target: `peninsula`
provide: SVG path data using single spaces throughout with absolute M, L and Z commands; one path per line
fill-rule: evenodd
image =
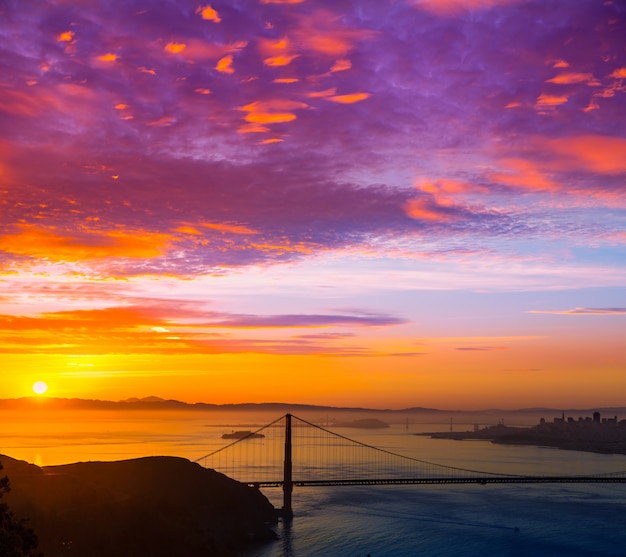
M 626 420 L 618 421 L 617 417 L 607 418 L 602 418 L 600 412 L 594 412 L 592 417 L 566 418 L 564 412 L 560 417 L 556 417 L 551 421 L 541 418 L 540 423 L 533 427 L 527 428 L 506 426 L 502 423 L 484 428 L 475 427 L 473 431 L 457 432 L 443 432 L 421 433 L 416 435 L 426 435 L 434 439 L 475 440 L 486 440 L 502 444 L 533 445 L 552 447 L 569 450 L 573 450 L 611 454 L 626 454 Z
M 34 530 L 39 540 L 39 548 L 46 557 L 70 555 L 97 557 L 133 557 L 141 554 L 156 557 L 187 557 L 191 555 L 210 555 L 216 557 L 234 557 L 252 541 L 263 541 L 277 538 L 271 526 L 278 520 L 275 509 L 259 490 L 239 483 L 213 470 L 206 469 L 185 459 L 174 457 L 149 457 L 113 462 L 82 462 L 64 465 L 39 467 L 1 454 L 2 474 L 8 476 L 12 490 L 6 496 L 6 501 L 17 517 L 29 519 L 27 525 Z

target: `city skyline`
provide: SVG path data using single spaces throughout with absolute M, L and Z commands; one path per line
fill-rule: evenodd
M 0 81 L 0 373 L 3 399 L 29 396 L 36 381 L 47 384 L 40 396 L 118 400 L 151 395 L 194 403 L 278 402 L 381 408 L 597 407 L 624 406 L 626 351 L 626 7 L 619 2 L 502 0 L 406 0 L 389 2 L 302 0 L 191 2 L 25 0 L 0 7 L 2 77 Z

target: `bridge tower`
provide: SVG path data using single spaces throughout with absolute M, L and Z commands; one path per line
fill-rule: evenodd
M 285 430 L 284 462 L 283 485 L 283 507 L 281 513 L 284 520 L 289 520 L 293 519 L 292 500 L 293 483 L 292 476 L 292 415 L 288 413 L 285 417 L 286 421 Z

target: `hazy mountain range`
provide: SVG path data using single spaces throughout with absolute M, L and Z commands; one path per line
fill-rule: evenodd
M 515 409 L 502 409 L 494 408 L 479 410 L 439 409 L 416 406 L 402 409 L 376 409 L 360 407 L 339 407 L 319 405 L 297 404 L 277 402 L 228 404 L 216 404 L 201 402 L 191 403 L 151 396 L 142 398 L 130 398 L 118 401 L 114 401 L 74 398 L 36 397 L 25 397 L 14 399 L 0 399 L 0 409 L 19 409 L 39 408 L 73 410 L 149 410 L 232 411 L 257 411 L 292 412 L 304 411 L 323 412 L 351 412 L 398 415 L 432 413 L 440 413 L 447 416 L 454 414 L 542 414 L 548 415 L 565 413 L 567 415 L 589 415 L 597 410 L 605 415 L 626 415 L 626 407 L 613 407 L 577 409 L 560 409 L 540 407 Z

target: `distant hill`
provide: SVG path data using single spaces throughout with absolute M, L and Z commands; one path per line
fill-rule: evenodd
M 216 557 L 231 557 L 250 540 L 274 539 L 275 535 L 269 525 L 276 520 L 276 511 L 259 490 L 248 487 L 212 470 L 208 470 L 185 459 L 172 457 L 150 457 L 114 462 L 87 462 L 58 466 L 38 467 L 0 454 L 0 459 L 11 486 L 11 492 L 5 496 L 11 510 L 20 518 L 29 518 L 28 526 L 33 528 L 39 539 L 39 550 L 47 557 L 59 557 L 69 555 L 97 557 L 188 557 L 192 555 L 210 555 Z
M 378 409 L 359 407 L 339 407 L 320 405 L 297 404 L 278 402 L 223 404 L 215 404 L 202 402 L 194 403 L 187 403 L 171 399 L 165 399 L 155 396 L 139 398 L 134 397 L 119 401 L 114 401 L 74 398 L 36 397 L 26 397 L 14 399 L 0 399 L 0 409 L 31 410 L 39 408 L 73 410 L 183 410 L 206 411 L 216 410 L 225 411 L 270 411 L 278 413 L 297 412 L 357 413 L 403 415 L 426 414 L 440 414 L 445 417 L 460 415 L 467 417 L 484 414 L 495 416 L 516 414 L 521 416 L 542 414 L 547 417 L 560 415 L 563 411 L 568 415 L 586 415 L 598 411 L 607 416 L 620 415 L 626 417 L 626 407 L 614 407 L 578 409 L 525 408 L 519 409 L 500 409 L 494 408 L 479 410 L 444 410 L 417 406 L 401 409 Z
M 346 428 L 369 429 L 377 429 L 388 428 L 389 424 L 380 420 L 373 418 L 365 419 L 356 420 L 348 422 L 338 422 L 332 425 L 334 427 Z
M 93 399 L 42 397 L 25 397 L 14 399 L 0 399 L 0 409 L 22 409 L 41 408 L 99 410 L 139 409 L 166 410 L 217 410 L 236 411 L 263 410 L 281 412 L 291 412 L 301 410 L 327 412 L 366 412 L 377 413 L 400 412 L 399 410 L 383 409 L 375 409 L 359 407 L 338 407 L 318 405 L 296 404 L 276 402 L 256 403 L 221 404 L 222 405 L 201 402 L 195 403 L 187 403 L 171 399 L 165 399 L 154 396 L 139 398 L 134 397 L 119 401 L 110 401 Z M 427 408 L 415 407 L 401 411 L 414 413 L 419 412 L 439 412 L 439 410 Z

